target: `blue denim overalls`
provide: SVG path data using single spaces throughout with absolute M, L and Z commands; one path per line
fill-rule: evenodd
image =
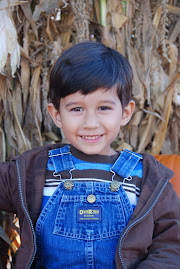
M 133 212 L 132 206 L 129 201 L 127 195 L 121 185 L 117 182 L 88 181 L 80 182 L 73 178 L 71 172 L 75 169 L 68 146 L 56 149 L 49 152 L 55 167 L 55 173 L 58 174 L 63 171 L 69 171 L 70 175 L 70 179 L 61 181 L 59 185 L 44 207 L 38 219 L 36 226 L 37 250 L 36 269 L 41 267 L 51 269 L 63 268 L 82 269 L 107 269 L 116 268 L 115 263 L 115 255 L 116 249 L 120 235 L 127 224 Z M 111 172 L 114 174 L 116 173 L 123 178 L 128 178 L 141 157 L 141 155 L 132 153 L 124 150 L 111 168 Z M 112 182 L 117 184 L 111 186 Z

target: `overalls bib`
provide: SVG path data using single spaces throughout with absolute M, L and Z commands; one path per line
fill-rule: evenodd
M 125 192 L 120 184 L 113 188 L 111 182 L 96 182 L 92 181 L 82 182 L 77 182 L 76 179 L 72 179 L 71 171 L 75 169 L 68 146 L 50 151 L 50 155 L 53 161 L 56 175 L 65 170 L 70 172 L 70 179 L 61 181 L 59 185 L 44 207 L 38 219 L 36 226 L 37 251 L 36 264 L 36 269 L 40 268 L 55 269 L 59 268 L 86 269 L 107 269 L 116 268 L 115 263 L 115 255 L 116 249 L 120 235 L 127 224 L 133 212 L 133 209 Z M 141 157 L 141 155 L 123 151 L 111 169 L 113 174 L 117 173 L 123 178 L 128 178 Z

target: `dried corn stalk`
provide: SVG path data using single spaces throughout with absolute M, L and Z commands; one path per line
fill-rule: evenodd
M 0 24 L 0 41 L 1 45 L 0 54 L 0 73 L 6 73 L 5 67 L 7 62 L 8 62 L 8 55 L 10 55 L 10 61 L 11 73 L 13 77 L 16 70 L 17 66 L 19 66 L 20 60 L 20 52 L 19 45 L 17 41 L 17 35 L 15 27 L 9 15 L 9 14 L 8 10 L 4 9 L 3 8 L 0 12 L 1 23 Z
M 1 71 L 4 75 L 0 75 L 0 100 L 1 104 L 0 115 L 0 140 L 2 145 L 1 150 L 1 159 L 9 158 L 30 148 L 47 143 L 54 143 L 61 140 L 63 136 L 53 124 L 46 111 L 50 69 L 62 51 L 76 43 L 86 39 L 95 40 L 102 42 L 120 52 L 128 58 L 132 66 L 134 74 L 133 93 L 136 104 L 136 110 L 130 123 L 122 129 L 113 147 L 120 148 L 128 147 L 136 151 L 144 151 L 156 153 L 179 153 L 180 115 L 179 107 L 180 103 L 179 52 L 180 7 L 176 1 L 160 0 L 156 1 L 136 0 L 122 1 L 118 0 L 96 1 L 89 0 L 83 1 L 69 0 L 37 1 L 29 1 L 5 0 L 0 2 L 0 13 L 5 16 L 6 24 L 0 22 L 0 38 L 3 34 L 3 39 L 13 40 L 13 44 L 9 41 L 7 46 L 3 46 L 0 52 L 0 63 Z M 100 9 L 104 6 L 104 12 Z M 5 41 L 0 43 L 5 45 Z M 21 60 L 19 54 L 21 52 Z

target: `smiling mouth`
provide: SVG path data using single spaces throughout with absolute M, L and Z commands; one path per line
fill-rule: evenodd
M 102 137 L 104 135 L 95 135 L 93 136 L 81 136 L 84 140 L 89 141 L 95 141 Z

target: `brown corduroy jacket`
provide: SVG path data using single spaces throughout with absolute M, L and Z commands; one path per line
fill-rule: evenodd
M 121 234 L 117 248 L 116 255 L 116 268 L 139 269 L 175 269 L 180 268 L 180 200 L 169 182 L 173 174 L 173 172 L 164 166 L 153 157 L 147 154 L 143 154 L 143 174 L 141 194 L 134 212 L 127 226 Z M 20 221 L 20 225 L 21 245 L 18 251 L 15 268 L 20 269 L 31 268 L 36 254 L 36 241 L 34 229 L 36 224 L 37 219 L 41 211 L 42 198 L 46 172 L 46 168 L 48 157 L 48 150 L 56 147 L 60 147 L 63 145 L 51 145 L 40 147 L 26 152 L 10 162 L 0 163 L 0 209 L 17 214 Z

